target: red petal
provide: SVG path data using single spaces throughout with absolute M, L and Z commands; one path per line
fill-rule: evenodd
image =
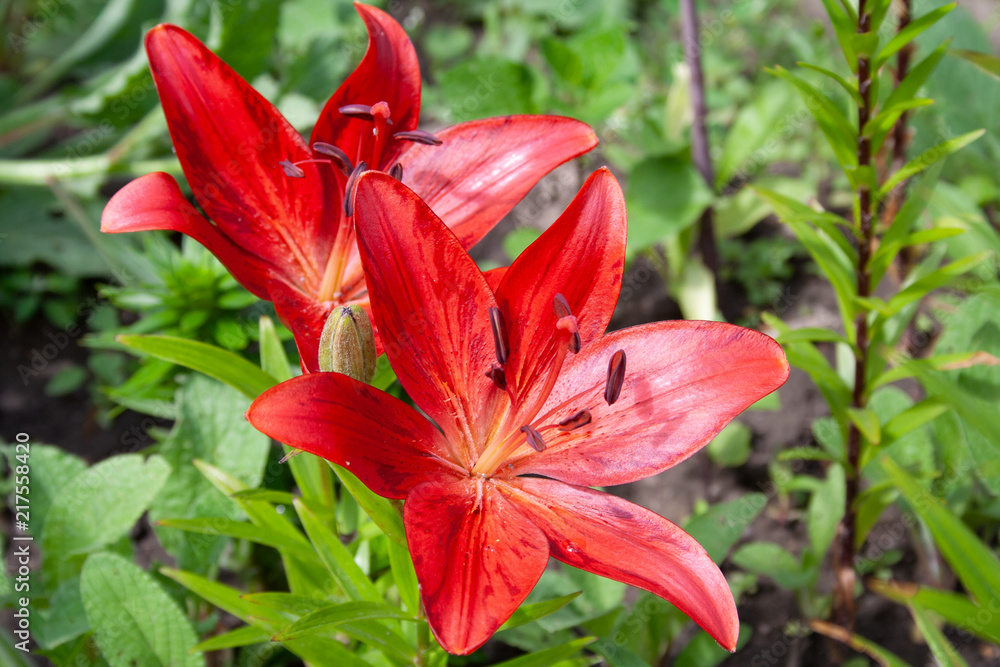
M 475 244 L 520 201 L 542 177 L 557 166 L 590 150 L 597 144 L 597 138 L 587 125 L 575 120 L 554 116 L 509 116 L 462 123 L 434 134 L 444 142 L 441 147 L 413 144 L 402 151 L 398 158 L 404 169 L 403 179 L 457 235 L 467 249 Z
M 495 292 L 499 285 L 502 281 L 509 267 L 499 267 L 484 272 L 484 276 L 491 290 Z
M 371 133 L 372 122 L 343 115 L 338 111 L 341 107 L 351 104 L 373 105 L 381 101 L 388 103 L 393 124 L 390 131 L 410 131 L 416 129 L 419 119 L 421 84 L 419 65 L 413 46 L 402 27 L 388 14 L 373 7 L 356 3 L 354 7 L 364 20 L 368 33 L 368 48 L 360 64 L 327 102 L 312 132 L 311 142 L 327 142 L 340 147 L 355 163 L 360 140 L 364 132 Z M 378 169 L 386 165 L 370 164 L 369 168 Z
M 561 375 L 539 417 L 544 424 L 557 422 L 584 408 L 591 412 L 591 424 L 565 434 L 554 429 L 545 431 L 547 449 L 541 453 L 519 454 L 511 459 L 510 475 L 537 474 L 584 486 L 618 485 L 651 476 L 680 462 L 709 442 L 729 421 L 753 403 L 783 384 L 790 370 L 782 350 L 771 338 L 749 329 L 716 322 L 675 321 L 650 324 L 615 332 L 584 346 L 580 354 L 568 359 Z M 628 355 L 621 397 L 610 407 L 604 400 L 609 358 L 620 348 Z
M 298 133 L 266 100 L 193 36 L 174 25 L 159 25 L 146 35 L 146 47 L 153 75 L 179 161 L 197 200 L 221 232 L 237 245 L 296 276 L 296 281 L 311 292 L 317 286 L 340 219 L 340 190 L 322 186 L 334 176 L 329 165 L 303 164 L 304 178 L 287 177 L 278 162 L 307 160 L 313 156 Z
M 561 561 L 575 567 L 647 590 L 668 600 L 697 623 L 727 650 L 735 650 L 739 628 L 736 606 L 732 594 L 724 576 L 702 547 L 679 527 L 650 511 L 609 494 L 539 478 L 521 478 L 511 483 L 519 492 L 498 484 L 500 490 L 544 531 L 549 541 L 551 555 Z
M 538 581 L 548 561 L 548 544 L 541 530 L 528 520 L 487 480 L 481 482 L 481 495 L 477 509 L 477 482 L 471 478 L 430 482 L 414 487 L 404 502 L 404 519 L 408 541 L 421 589 L 422 600 L 431 627 L 440 644 L 451 654 L 468 654 L 483 644 L 513 613 Z
M 270 299 L 270 287 L 283 272 L 235 244 L 200 214 L 184 197 L 173 177 L 164 173 L 158 172 L 143 176 L 129 183 L 112 197 L 103 212 L 101 220 L 101 231 L 107 233 L 159 230 L 177 231 L 192 237 L 214 254 L 243 286 L 260 298 Z
M 367 172 L 358 179 L 355 198 L 355 224 L 373 312 L 384 348 L 400 382 L 414 402 L 441 427 L 448 439 L 463 446 L 464 461 L 469 464 L 472 448 L 485 441 L 485 430 L 490 424 L 496 399 L 507 400 L 484 375 L 495 361 L 494 344 L 488 313 L 495 300 L 481 272 L 456 238 L 412 191 L 391 177 L 378 172 Z
M 496 292 L 497 301 L 507 320 L 512 351 L 506 368 L 508 382 L 517 386 L 517 403 L 523 410 L 531 407 L 535 391 L 544 383 L 556 354 L 556 345 L 567 344 L 555 335 L 557 318 L 553 309 L 554 298 L 558 293 L 564 296 L 578 321 L 579 333 L 584 346 L 604 333 L 615 307 L 622 281 L 626 238 L 626 219 L 624 199 L 617 181 L 607 169 L 600 169 L 590 177 L 559 219 L 513 262 Z
M 457 472 L 446 442 L 438 430 L 415 410 L 394 397 L 339 373 L 328 372 L 303 375 L 277 385 L 260 395 L 247 410 L 247 418 L 258 430 L 279 441 L 349 468 L 372 491 L 387 498 L 403 498 L 410 489 L 421 482 L 448 476 Z

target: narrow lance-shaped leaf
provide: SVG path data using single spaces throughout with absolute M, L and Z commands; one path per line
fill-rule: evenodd
M 911 506 L 927 524 L 942 554 L 955 571 L 962 584 L 983 604 L 1000 598 L 1000 560 L 972 531 L 937 498 L 921 486 L 887 456 L 882 456 L 879 460 L 882 466 Z
M 911 22 L 902 30 L 897 33 L 874 57 L 872 65 L 873 70 L 877 71 L 886 61 L 909 43 L 918 35 L 926 30 L 956 7 L 956 2 L 938 8 Z
M 276 384 L 278 380 L 237 354 L 202 342 L 167 336 L 137 335 L 119 335 L 116 340 L 128 348 L 201 372 L 232 386 L 249 397 L 254 398 Z
M 895 187 L 907 179 L 929 167 L 936 162 L 959 150 L 984 134 L 986 130 L 976 130 L 950 140 L 945 141 L 931 148 L 908 162 L 888 179 L 882 186 L 879 192 L 879 199 L 883 198 Z

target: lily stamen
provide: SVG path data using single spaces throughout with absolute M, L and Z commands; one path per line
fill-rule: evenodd
M 507 384 L 505 372 L 501 366 L 494 364 L 490 371 L 487 371 L 485 374 L 493 383 L 496 387 L 502 391 L 507 391 Z
M 621 392 L 623 386 L 626 366 L 626 358 L 624 350 L 617 350 L 612 356 L 609 361 L 608 374 L 604 396 L 608 405 L 611 405 L 617 401 Z
M 437 146 L 442 145 L 443 141 L 431 133 L 417 129 L 417 130 L 397 132 L 393 135 L 395 139 L 410 141 L 421 144 Z
M 354 224 L 348 224 L 340 226 L 325 268 L 318 293 L 318 300 L 323 301 L 329 301 L 334 299 L 343 291 L 338 289 L 341 285 L 344 269 L 347 261 L 346 250 L 354 240 Z M 360 174 L 367 170 L 367 165 L 362 160 L 354 169 L 347 181 L 345 188 L 344 213 L 349 219 L 353 214 L 353 192 L 354 184 Z
M 528 444 L 537 452 L 543 452 L 546 448 L 546 444 L 541 434 L 530 425 L 525 425 L 520 428 L 520 432 L 525 434 Z
M 557 426 L 560 431 L 565 432 L 569 432 L 590 424 L 592 420 L 591 413 L 587 410 L 581 410 L 571 416 L 558 422 Z
M 496 307 L 489 307 L 489 317 L 495 345 L 495 352 L 498 363 L 502 366 L 506 364 L 509 356 L 509 341 L 506 330 L 505 322 L 501 311 Z
M 313 144 L 313 150 L 318 153 L 325 155 L 331 158 L 331 162 L 337 166 L 345 175 L 350 175 L 354 170 L 354 166 L 345 152 L 335 145 L 324 142 L 317 142 Z
M 354 168 L 349 177 L 345 186 L 345 191 L 344 210 L 347 217 L 353 216 L 353 203 L 354 185 L 359 175 L 367 169 L 367 165 L 363 160 Z
M 396 162 L 391 167 L 388 173 L 393 178 L 398 181 L 402 182 L 403 176 L 403 168 L 402 163 Z

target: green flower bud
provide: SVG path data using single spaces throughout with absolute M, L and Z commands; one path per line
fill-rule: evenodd
M 323 329 L 319 346 L 319 366 L 322 371 L 342 373 L 367 384 L 373 379 L 376 368 L 376 353 L 373 327 L 365 310 L 359 306 L 345 306 L 335 308 L 328 317 Z

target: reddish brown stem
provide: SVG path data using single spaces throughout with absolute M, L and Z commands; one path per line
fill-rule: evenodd
M 715 178 L 709 153 L 706 122 L 707 110 L 705 99 L 705 86 L 698 39 L 698 24 L 697 11 L 693 0 L 680 0 L 681 27 L 685 61 L 690 71 L 691 96 L 693 111 L 693 121 L 691 131 L 691 153 L 694 164 L 710 189 L 714 191 L 715 187 L 714 182 Z M 712 208 L 708 207 L 699 220 L 699 251 L 706 266 L 718 283 L 718 256 L 715 239 Z
M 847 442 L 848 468 L 846 490 L 846 511 L 839 527 L 833 557 L 835 579 L 833 617 L 839 625 L 852 630 L 855 618 L 854 595 L 856 577 L 854 566 L 856 540 L 854 506 L 858 494 L 860 481 L 858 472 L 861 455 L 862 436 L 857 427 L 851 422 Z M 861 184 L 858 189 L 858 227 L 860 234 L 858 253 L 857 290 L 859 296 L 865 298 L 871 296 L 871 276 L 869 266 L 874 236 L 872 194 L 868 185 Z M 858 106 L 858 124 L 859 132 L 857 155 L 859 168 L 872 168 L 871 140 L 860 132 L 872 115 L 871 97 L 872 73 L 868 56 L 859 56 L 857 72 L 858 88 L 863 102 Z M 869 349 L 869 336 L 866 310 L 862 309 L 856 317 L 856 357 L 852 403 L 854 408 L 864 408 L 866 403 L 866 372 Z M 858 34 L 870 32 L 870 19 L 865 0 L 858 0 Z

